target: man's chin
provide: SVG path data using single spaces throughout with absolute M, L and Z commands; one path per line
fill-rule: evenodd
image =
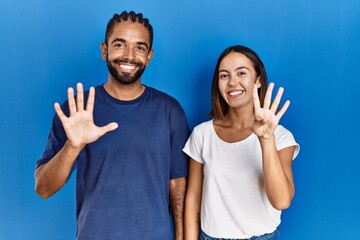
M 133 73 L 119 72 L 116 68 L 109 64 L 108 63 L 108 68 L 109 72 L 116 81 L 121 84 L 126 85 L 131 85 L 136 83 L 139 81 L 140 81 L 141 76 L 145 70 L 145 68 L 141 68 L 137 71 Z
M 124 85 L 131 85 L 137 83 L 140 79 L 141 78 L 135 79 L 137 78 L 129 78 L 119 77 L 115 77 L 115 80 L 119 83 L 123 84 Z

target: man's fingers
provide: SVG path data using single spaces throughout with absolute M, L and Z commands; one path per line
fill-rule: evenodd
M 77 95 L 76 99 L 77 105 L 77 110 L 79 111 L 83 111 L 84 109 L 84 98 L 83 85 L 80 83 L 78 83 L 77 86 Z
M 115 122 L 113 122 L 111 123 L 106 126 L 108 130 L 108 131 L 112 131 L 118 128 L 118 124 Z
M 101 136 L 105 134 L 110 131 L 112 131 L 118 128 L 118 124 L 115 122 L 111 122 L 113 123 L 109 123 L 108 125 L 101 127 L 100 128 Z
M 95 97 L 95 89 L 92 87 L 90 87 L 87 103 L 86 107 L 86 111 L 93 112 Z
M 76 106 L 74 95 L 74 89 L 70 87 L 67 91 L 68 95 L 68 102 L 70 114 L 70 116 L 74 115 L 76 112 L 77 111 Z
M 54 105 L 55 110 L 62 123 L 64 123 L 64 119 L 65 121 L 67 117 L 66 116 L 63 112 L 59 104 L 59 103 L 56 102 Z

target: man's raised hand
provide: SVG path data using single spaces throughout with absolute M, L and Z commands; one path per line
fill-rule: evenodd
M 83 148 L 86 144 L 94 142 L 106 133 L 110 131 L 115 130 L 118 126 L 118 124 L 114 122 L 110 123 L 103 127 L 99 127 L 94 124 L 93 117 L 93 113 L 95 97 L 95 89 L 92 87 L 90 88 L 86 107 L 84 110 L 84 97 L 83 86 L 80 82 L 77 85 L 77 96 L 75 101 L 74 88 L 68 88 L 68 100 L 70 116 L 68 117 L 64 114 L 59 104 L 55 102 L 54 107 L 56 112 L 62 123 L 68 139 L 72 147 L 79 147 Z

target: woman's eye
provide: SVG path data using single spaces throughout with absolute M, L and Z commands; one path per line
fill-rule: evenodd
M 247 74 L 244 72 L 238 72 L 238 76 L 242 76 Z
M 221 79 L 223 79 L 227 78 L 228 75 L 226 74 L 223 74 L 219 75 L 220 80 Z

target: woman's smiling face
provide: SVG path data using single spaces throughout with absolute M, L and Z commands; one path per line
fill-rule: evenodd
M 254 84 L 259 82 L 259 80 L 256 72 L 251 61 L 243 54 L 236 52 L 232 52 L 225 56 L 222 60 L 219 66 L 219 90 L 221 95 L 228 105 L 232 108 L 236 108 L 245 106 L 252 103 L 252 98 L 253 88 Z

